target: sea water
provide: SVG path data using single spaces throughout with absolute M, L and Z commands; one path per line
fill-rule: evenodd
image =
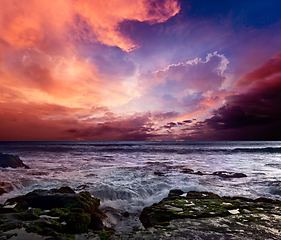
M 168 195 L 169 190 L 174 189 L 205 191 L 209 191 L 222 196 L 243 196 L 252 198 L 267 197 L 281 200 L 281 142 L 234 142 L 229 142 L 0 142 L 0 152 L 18 155 L 30 169 L 18 168 L 0 168 L 0 181 L 10 186 L 11 191 L 0 196 L 0 203 L 4 203 L 6 199 L 29 192 L 35 189 L 45 189 L 58 188 L 62 186 L 69 186 L 78 192 L 84 190 L 88 191 L 95 197 L 101 199 L 101 207 L 109 206 L 132 213 L 139 213 L 143 208 L 161 200 Z M 224 171 L 244 173 L 248 176 L 244 178 L 223 178 L 211 174 L 216 171 Z M 188 168 L 206 173 L 206 175 L 200 175 L 184 173 L 182 168 Z M 160 176 L 156 173 L 161 172 Z

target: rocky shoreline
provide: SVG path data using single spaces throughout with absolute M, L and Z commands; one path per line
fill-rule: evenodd
M 0 204 L 0 240 L 10 239 L 19 240 L 66 240 L 70 240 L 141 239 L 195 239 L 199 240 L 236 239 L 254 240 L 261 239 L 281 239 L 281 201 L 267 198 L 252 199 L 243 197 L 222 197 L 210 192 L 200 192 L 194 191 L 184 192 L 179 189 L 174 189 L 169 192 L 168 196 L 157 203 L 143 209 L 141 213 L 135 214 L 120 211 L 110 207 L 100 209 L 100 199 L 94 197 L 87 191 L 83 191 L 83 188 L 76 192 L 67 185 L 57 189 L 44 190 L 38 189 L 21 196 L 9 199 L 4 204 Z M 213 175 L 223 178 L 237 178 L 246 177 L 246 174 L 222 171 L 211 173 L 197 172 L 185 167 L 180 167 L 183 173 L 201 175 Z M 18 167 L 29 168 L 16 156 L 5 154 L 0 154 L 0 167 Z M 0 182 L 0 195 L 12 190 L 8 183 Z M 155 172 L 154 175 L 165 176 L 164 172 Z M 131 228 L 123 228 L 128 224 Z
M 115 209 L 99 210 L 100 200 L 91 196 L 86 190 L 76 194 L 70 187 L 61 187 L 60 189 L 42 190 L 35 190 L 25 195 L 9 199 L 0 208 L 0 239 L 24 239 L 19 236 L 26 236 L 26 239 L 39 239 L 58 240 L 75 239 L 79 240 L 96 239 L 239 239 L 281 239 L 281 201 L 264 198 L 252 199 L 241 197 L 221 197 L 213 193 L 192 191 L 184 192 L 178 189 L 171 190 L 168 196 L 159 202 L 143 209 L 139 217 L 145 229 L 138 229 L 128 232 L 117 232 L 114 228 L 117 222 L 129 217 L 129 213 L 121 213 Z

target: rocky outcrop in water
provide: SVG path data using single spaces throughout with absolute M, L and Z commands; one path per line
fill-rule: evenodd
M 4 168 L 8 167 L 15 168 L 19 167 L 23 167 L 27 169 L 29 169 L 30 168 L 21 161 L 19 157 L 15 155 L 7 154 L 0 153 L 0 167 Z
M 184 167 L 178 167 L 180 168 L 182 173 L 192 174 L 199 175 L 213 175 L 218 176 L 222 178 L 240 178 L 247 177 L 247 175 L 242 173 L 233 172 L 225 171 L 217 171 L 212 173 L 208 173 L 200 171 L 195 171 L 192 169 Z
M 77 194 L 69 187 L 63 187 L 59 189 L 43 190 L 35 190 L 25 195 L 6 200 L 5 204 L 0 206 L 0 231 L 6 231 L 18 228 L 24 228 L 28 232 L 34 232 L 43 235 L 49 235 L 74 234 L 87 232 L 88 229 L 95 230 L 104 230 L 103 220 L 107 217 L 99 208 L 100 200 L 92 197 L 90 193 L 86 191 L 81 192 Z
M 140 216 L 141 222 L 147 230 L 134 236 L 139 239 L 152 239 L 160 237 L 163 239 L 176 239 L 182 237 L 187 239 L 197 237 L 196 239 L 232 239 L 281 239 L 281 234 L 279 230 L 280 226 L 281 208 L 281 201 L 265 198 L 251 199 L 243 197 L 221 197 L 213 193 L 207 192 L 195 192 L 197 191 L 184 192 L 180 190 L 171 190 L 168 196 L 158 203 L 156 203 L 149 207 L 144 208 Z

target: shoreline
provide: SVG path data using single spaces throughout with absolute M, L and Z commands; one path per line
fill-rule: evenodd
M 149 207 L 145 207 L 140 215 L 140 220 L 145 228 L 136 227 L 130 231 L 116 231 L 115 227 L 122 222 L 130 222 L 130 213 L 122 213 L 113 208 L 100 210 L 97 204 L 99 200 L 91 197 L 87 192 L 74 193 L 70 187 L 63 187 L 59 189 L 42 190 L 38 189 L 25 195 L 8 200 L 5 206 L 0 206 L 0 239 L 9 239 L 20 240 L 26 238 L 37 240 L 46 239 L 54 240 L 59 239 L 63 240 L 70 239 L 83 240 L 94 239 L 188 239 L 196 237 L 200 239 L 220 239 L 224 236 L 228 239 L 281 239 L 281 234 L 279 230 L 281 215 L 281 201 L 265 198 L 252 199 L 241 197 L 221 197 L 213 193 L 192 191 L 184 192 L 179 189 L 171 190 L 167 197 Z M 98 229 L 97 220 L 93 226 L 87 219 L 85 227 L 80 228 L 85 222 L 85 217 L 89 216 L 93 217 L 99 215 L 103 225 Z M 52 197 L 53 203 L 45 202 L 46 198 L 50 201 Z M 69 229 L 63 226 L 66 220 L 66 226 L 73 226 Z M 83 200 L 79 203 L 79 196 L 83 196 Z M 61 199 L 69 199 L 62 204 Z M 76 218 L 74 222 L 69 216 Z M 72 207 L 78 205 L 78 209 Z M 63 206 L 67 208 L 56 208 Z

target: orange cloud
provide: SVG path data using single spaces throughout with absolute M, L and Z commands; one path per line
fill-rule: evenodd
M 118 29 L 118 24 L 125 20 L 147 21 L 151 24 L 156 23 L 160 23 L 165 21 L 179 12 L 180 7 L 176 0 L 152 1 L 140 0 L 127 2 L 127 0 L 109 0 L 105 1 L 101 0 L 57 0 L 55 4 L 51 1 L 25 0 L 27 1 L 15 0 L 1 0 L 0 21 L 0 26 L 1 38 L 11 46 L 18 49 L 30 47 L 36 47 L 46 48 L 53 43 L 52 40 L 59 40 L 64 44 L 69 44 L 69 39 L 76 40 L 82 39 L 91 42 L 99 42 L 111 46 L 117 46 L 126 52 L 135 49 L 138 45 L 126 37 L 122 36 Z

